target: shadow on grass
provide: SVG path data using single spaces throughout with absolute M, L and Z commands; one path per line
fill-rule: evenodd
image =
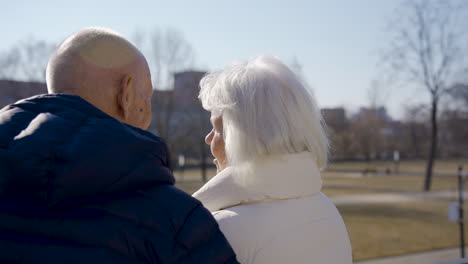
M 442 218 L 439 212 L 435 211 L 426 210 L 409 206 L 408 207 L 399 205 L 389 205 L 385 204 L 373 205 L 368 204 L 366 205 L 349 205 L 337 206 L 341 214 L 349 216 L 371 217 L 382 218 L 406 218 L 422 220 L 433 221 L 438 218 Z
M 348 185 L 330 184 L 324 184 L 323 190 L 324 189 L 325 190 L 329 189 L 330 190 L 359 190 L 364 192 L 362 193 L 365 193 L 369 191 L 378 192 L 410 192 L 409 190 L 405 190 L 400 188 L 391 188 L 385 187 L 371 186 L 373 187 L 365 186 L 360 186 L 356 185 L 352 186 Z

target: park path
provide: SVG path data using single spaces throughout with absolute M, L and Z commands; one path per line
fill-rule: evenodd
M 380 193 L 364 194 L 348 195 L 332 197 L 330 199 L 337 205 L 360 204 L 390 203 L 409 202 L 413 201 L 432 200 L 439 200 L 454 201 L 458 199 L 458 193 L 455 191 L 443 190 L 445 191 L 418 192 L 389 193 Z M 464 200 L 468 200 L 468 191 L 464 191 Z
M 468 257 L 462 260 L 454 261 L 460 257 L 460 248 L 452 248 L 450 249 L 435 250 L 431 251 L 397 256 L 388 257 L 358 262 L 354 262 L 354 264 L 453 264 L 457 264 L 468 263 Z

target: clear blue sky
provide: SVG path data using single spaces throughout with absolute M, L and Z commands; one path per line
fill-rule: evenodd
M 235 1 L 213 0 L 183 1 L 176 0 L 166 1 L 124 1 L 112 0 L 48 1 L 2 0 L 2 12 L 0 19 L 2 38 L 0 42 L 0 51 L 6 50 L 20 40 L 31 37 L 57 43 L 72 33 L 89 26 L 102 26 L 111 28 L 131 38 L 137 28 L 149 31 L 156 27 L 162 28 L 173 27 L 182 31 L 195 50 L 196 68 L 202 70 L 210 70 L 222 67 L 236 60 L 248 59 L 253 56 L 266 53 L 277 55 L 287 63 L 291 63 L 295 56 L 303 68 L 303 74 L 313 88 L 321 107 L 345 106 L 354 109 L 359 106 L 368 104 L 367 90 L 373 78 L 378 76 L 379 71 L 376 67 L 380 51 L 388 40 L 384 29 L 399 0 L 291 0 L 287 1 L 267 0 L 239 0 Z M 400 117 L 402 103 L 407 104 L 426 96 L 423 90 L 409 89 L 389 91 L 385 104 L 393 116 Z

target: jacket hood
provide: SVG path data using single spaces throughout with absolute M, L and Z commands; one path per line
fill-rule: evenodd
M 160 184 L 174 184 L 174 179 L 170 170 L 167 146 L 161 139 L 144 130 L 124 124 L 106 114 L 78 96 L 59 94 L 51 94 L 32 97 L 8 106 L 0 110 L 0 190 L 3 194 L 27 196 L 51 206 L 57 206 L 99 194 L 107 194 L 120 191 L 135 190 L 142 187 Z
M 212 212 L 238 205 L 258 202 L 293 199 L 310 196 L 320 193 L 322 186 L 322 182 L 319 170 L 311 153 L 303 152 L 304 153 L 291 154 L 280 156 L 271 157 L 261 162 L 250 164 L 248 168 L 237 168 L 229 167 L 222 171 L 208 182 L 198 191 L 193 196 L 202 202 L 204 206 Z

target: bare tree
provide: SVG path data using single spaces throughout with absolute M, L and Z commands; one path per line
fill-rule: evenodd
M 20 42 L 9 50 L 5 51 L 0 54 L 0 78 L 7 79 L 11 79 L 27 81 L 36 81 L 45 82 L 45 73 L 48 61 L 56 48 L 56 45 L 43 41 L 30 38 Z
M 327 127 L 327 132 L 331 140 L 331 160 L 343 160 L 352 157 L 352 151 L 351 147 L 353 140 L 350 129 L 350 123 L 346 115 L 346 110 L 342 107 L 340 108 L 333 108 L 329 109 L 325 108 L 321 109 L 322 115 Z
M 468 111 L 468 84 L 457 83 L 450 88 L 449 93 L 450 96 L 453 102 L 457 105 L 456 107 L 462 110 Z
M 438 108 L 440 99 L 447 91 L 454 78 L 455 73 L 462 69 L 462 42 L 466 40 L 466 34 L 461 34 L 465 28 L 462 19 L 466 19 L 462 14 L 465 10 L 461 1 L 413 0 L 408 0 L 401 5 L 390 31 L 392 38 L 384 58 L 398 78 L 397 79 L 423 87 L 429 94 L 431 99 L 431 110 L 430 121 L 431 125 L 430 148 L 428 155 L 424 186 L 424 191 L 429 191 L 431 187 L 431 180 L 433 172 L 433 167 L 436 156 L 438 137 Z
M 303 70 L 303 66 L 300 62 L 296 56 L 294 56 L 291 61 L 289 65 L 290 69 L 296 74 L 301 81 L 305 82 L 305 79 Z
M 407 157 L 414 158 L 419 158 L 423 157 L 422 150 L 428 141 L 427 130 L 424 120 L 427 120 L 428 112 L 427 106 L 422 104 L 417 105 L 409 105 L 403 106 L 405 111 L 404 118 L 404 123 L 405 135 L 407 136 L 401 139 L 404 147 L 403 150 L 406 154 Z
M 381 81 L 376 80 L 372 80 L 370 85 L 368 89 L 367 90 L 367 94 L 369 106 L 372 109 L 376 109 L 385 105 L 385 103 L 389 96 L 389 90 L 385 90 Z
M 380 156 L 384 149 L 384 144 L 385 142 L 383 130 L 386 123 L 384 107 L 381 106 L 376 108 L 370 108 L 362 107 L 359 112 L 351 123 L 351 130 L 355 150 L 363 156 L 367 162 L 371 162 L 374 159 Z
M 367 120 L 367 125 L 369 130 L 374 131 L 374 135 L 370 136 L 375 139 L 375 148 L 379 157 L 382 158 L 388 158 L 391 152 L 392 154 L 394 150 L 389 148 L 393 145 L 389 134 L 392 134 L 390 124 L 392 119 L 387 115 L 385 105 L 386 100 L 388 100 L 390 90 L 384 88 L 382 82 L 377 80 L 373 80 L 367 90 L 367 94 L 370 114 L 368 113 L 366 118 Z
M 154 98 L 155 104 L 158 108 L 153 111 L 153 124 L 158 134 L 170 143 L 170 121 L 174 110 L 173 93 L 168 91 L 173 90 L 173 73 L 184 70 L 192 65 L 194 60 L 193 50 L 191 46 L 180 31 L 172 28 L 164 30 L 157 28 L 148 34 L 142 31 L 137 31 L 134 35 L 133 39 L 136 44 L 142 51 L 148 60 L 150 66 L 152 78 L 153 88 L 156 92 Z
M 207 181 L 207 166 L 206 161 L 209 151 L 203 139 L 210 128 L 209 113 L 203 109 L 197 97 L 198 93 L 199 82 L 205 73 L 189 70 L 194 64 L 194 53 L 192 48 L 181 32 L 175 29 L 168 29 L 164 30 L 156 29 L 149 34 L 139 31 L 134 36 L 134 41 L 147 56 L 151 70 L 154 93 L 153 100 L 153 130 L 166 140 L 171 150 L 172 157 L 175 161 L 180 154 L 186 155 L 192 164 L 195 159 L 201 168 L 201 174 L 203 181 Z
M 447 146 L 445 154 L 450 157 L 466 157 L 468 154 L 468 131 L 468 84 L 457 83 L 450 88 L 449 93 L 445 101 L 445 106 L 441 115 L 443 132 L 445 142 L 444 146 Z

